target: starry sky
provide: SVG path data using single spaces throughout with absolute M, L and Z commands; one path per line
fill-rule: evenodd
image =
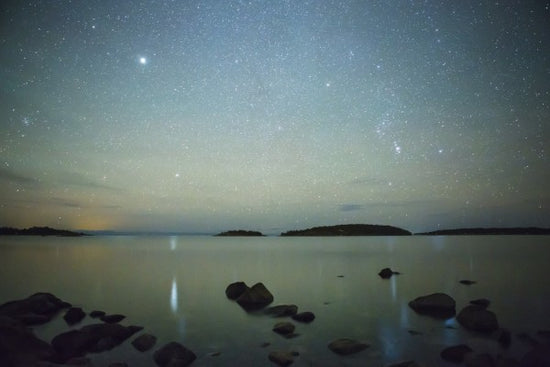
M 547 152 L 550 141 L 550 2 L 538 0 L 474 1 L 371 0 L 367 1 L 89 1 L 4 1 L 0 7 L 0 226 L 25 227 L 36 225 L 88 230 L 210 232 L 240 228 L 273 233 L 299 228 L 346 223 L 390 224 L 416 232 L 470 226 L 550 226 L 550 172 Z

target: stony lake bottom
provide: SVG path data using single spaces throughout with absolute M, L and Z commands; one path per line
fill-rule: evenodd
M 110 352 L 88 355 L 96 367 L 123 360 L 132 366 L 151 366 L 153 350 L 171 341 L 181 342 L 198 356 L 192 366 L 273 365 L 266 357 L 273 350 L 291 350 L 299 353 L 292 366 L 383 366 L 405 360 L 414 360 L 427 366 L 452 366 L 440 358 L 440 352 L 445 347 L 466 342 L 474 351 L 519 358 L 531 348 L 520 335 L 537 336 L 537 330 L 550 330 L 550 278 L 547 274 L 550 255 L 550 236 L 447 236 L 377 237 L 265 237 L 259 238 L 191 236 L 92 236 L 76 238 L 50 237 L 5 237 L 0 239 L 0 303 L 23 298 L 37 292 L 48 292 L 89 312 L 95 310 L 124 314 L 123 325 L 139 325 L 159 339 L 154 349 L 143 353 L 134 349 L 128 341 Z M 490 337 L 466 330 L 453 319 L 441 320 L 417 314 L 407 305 L 413 298 L 435 292 L 445 292 L 456 300 L 458 312 L 473 299 L 486 298 L 491 301 L 489 309 L 497 315 L 499 325 L 511 331 L 512 345 L 506 350 Z M 299 311 L 312 311 L 317 318 L 310 324 L 295 323 L 298 336 L 287 339 L 273 332 L 273 325 L 280 320 L 260 313 L 248 313 L 224 295 L 225 288 L 234 281 L 245 281 L 249 286 L 261 281 L 275 297 L 272 305 L 296 304 Z M 369 349 L 350 356 L 337 356 L 326 347 L 329 342 L 342 336 L 370 343 Z M 89 317 L 69 328 L 60 315 L 54 321 L 34 329 L 37 336 L 48 341 L 61 332 L 95 322 Z M 388 279 L 381 279 L 377 274 L 385 266 L 401 273 Z M 471 285 L 459 284 L 462 279 L 477 281 Z

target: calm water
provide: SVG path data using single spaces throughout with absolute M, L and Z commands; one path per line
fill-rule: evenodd
M 289 349 L 301 352 L 293 366 L 379 366 L 411 358 L 430 366 L 444 365 L 439 357 L 440 349 L 465 341 L 477 351 L 519 356 L 528 348 L 515 338 L 509 351 L 502 350 L 494 341 L 465 331 L 453 319 L 442 321 L 415 314 L 406 304 L 417 296 L 443 291 L 456 298 L 458 311 L 474 298 L 489 298 L 501 325 L 515 333 L 526 332 L 534 336 L 537 330 L 550 328 L 550 279 L 548 272 L 550 253 L 550 236 L 540 236 L 288 238 L 150 237 L 98 237 L 76 238 L 1 237 L 0 245 L 0 302 L 27 297 L 34 292 L 47 291 L 88 311 L 96 309 L 125 314 L 127 318 L 121 323 L 145 326 L 145 331 L 158 336 L 157 347 L 172 340 L 181 342 L 197 354 L 196 366 L 252 365 L 271 365 L 266 356 L 274 349 Z M 226 299 L 224 291 L 228 284 L 240 280 L 250 285 L 261 280 L 274 295 L 274 304 L 295 303 L 301 311 L 313 311 L 318 318 L 309 325 L 297 324 L 298 338 L 285 339 L 270 331 L 276 320 L 269 317 L 247 314 L 235 303 Z M 133 366 L 150 366 L 152 352 L 138 353 L 126 342 L 110 355 L 91 355 L 98 366 L 114 361 L 125 360 Z M 343 357 L 335 355 L 325 347 L 332 339 L 348 337 L 370 342 L 371 348 L 353 356 Z M 68 328 L 59 317 L 54 322 L 36 329 L 37 334 L 47 340 Z M 379 270 L 388 266 L 403 274 L 384 281 L 377 276 Z M 477 280 L 477 285 L 465 286 L 457 282 L 462 279 Z M 407 332 L 412 329 L 423 334 L 413 336 Z M 260 346 L 264 341 L 272 344 L 264 349 Z

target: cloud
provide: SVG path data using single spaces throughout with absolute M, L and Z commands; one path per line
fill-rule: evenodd
M 84 188 L 101 189 L 118 192 L 122 190 L 117 187 L 112 186 L 99 182 L 93 180 L 84 175 L 78 173 L 72 172 L 63 172 L 57 176 L 56 184 L 63 185 L 83 187 Z
M 354 211 L 362 210 L 364 207 L 364 205 L 360 204 L 343 204 L 339 206 L 339 210 L 343 212 L 347 212 Z
M 4 168 L 0 168 L 0 180 L 3 180 L 12 182 L 25 185 L 35 185 L 39 183 L 40 181 L 36 179 L 29 176 L 22 175 L 13 171 L 14 170 Z

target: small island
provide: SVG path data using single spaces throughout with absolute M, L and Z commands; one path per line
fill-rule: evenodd
M 515 227 L 511 228 L 468 228 L 450 229 L 438 230 L 429 232 L 417 233 L 414 235 L 434 235 L 438 236 L 461 235 L 550 235 L 550 228 L 526 227 Z
M 232 230 L 228 231 L 222 232 L 214 236 L 218 236 L 222 237 L 225 236 L 244 237 L 242 236 L 251 237 L 258 237 L 265 236 L 260 232 L 256 231 L 242 230 Z
M 74 237 L 85 236 L 86 234 L 80 232 L 76 232 L 67 230 L 62 230 L 51 228 L 46 226 L 44 227 L 32 227 L 24 229 L 20 229 L 9 227 L 0 227 L 0 235 L 25 236 L 53 236 Z
M 396 227 L 385 225 L 355 224 L 346 224 L 344 225 L 326 226 L 316 227 L 300 230 L 295 230 L 281 233 L 281 236 L 408 236 L 413 234 L 406 230 Z

